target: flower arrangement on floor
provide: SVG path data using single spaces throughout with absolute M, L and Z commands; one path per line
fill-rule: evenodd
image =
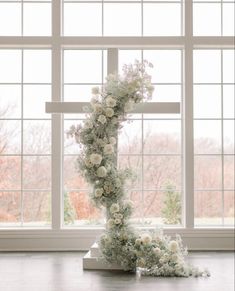
M 105 207 L 107 219 L 105 232 L 101 237 L 99 243 L 100 250 L 107 262 L 120 264 L 124 270 L 132 271 L 141 270 L 141 274 L 145 275 L 160 276 L 178 276 L 187 277 L 192 275 L 197 276 L 209 276 L 209 271 L 202 271 L 186 263 L 185 258 L 187 251 L 183 246 L 180 236 L 176 235 L 176 237 L 173 241 L 169 236 L 164 235 L 162 231 L 155 231 L 151 233 L 139 233 L 131 227 L 129 220 L 133 207 L 132 202 L 126 198 L 126 194 L 124 189 L 125 181 L 131 174 L 129 170 L 119 170 L 117 167 L 117 139 L 118 133 L 127 117 L 128 113 L 133 110 L 134 106 L 142 101 L 147 100 L 152 97 L 153 87 L 151 84 L 151 78 L 146 72 L 146 66 L 153 66 L 147 62 L 140 63 L 136 61 L 134 65 L 124 65 L 122 77 L 116 74 L 107 76 L 107 81 L 101 92 L 98 87 L 93 88 L 92 92 L 93 96 L 89 108 L 86 108 L 87 114 L 83 125 L 72 126 L 66 134 L 75 138 L 76 142 L 80 144 L 82 151 L 78 161 L 80 171 L 85 178 L 92 187 L 91 199 L 94 201 L 97 207 Z

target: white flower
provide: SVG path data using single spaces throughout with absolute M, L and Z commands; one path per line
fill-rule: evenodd
M 98 154 L 91 154 L 90 157 L 90 162 L 94 165 L 100 165 L 100 164 L 102 160 L 102 156 Z
M 112 124 L 116 125 L 118 122 L 118 118 L 117 117 L 113 117 L 111 121 Z
M 173 254 L 171 257 L 172 260 L 176 262 L 176 260 L 177 262 L 179 258 L 177 254 Z
M 99 94 L 100 92 L 100 90 L 98 86 L 94 87 L 92 89 L 92 94 L 95 95 Z
M 107 108 L 105 111 L 106 116 L 110 118 L 114 115 L 114 110 L 111 108 Z
M 142 268 L 144 268 L 146 263 L 146 261 L 142 258 L 141 257 L 138 261 L 138 266 Z
M 104 146 L 104 154 L 109 155 L 113 154 L 114 150 L 114 149 L 113 145 L 109 144 L 108 144 Z
M 116 143 L 116 138 L 114 137 L 110 137 L 109 140 L 110 144 L 115 145 Z
M 146 244 L 151 243 L 152 239 L 152 237 L 147 233 L 145 233 L 141 235 L 141 240 L 143 244 Z
M 170 251 L 175 252 L 179 251 L 178 250 L 178 246 L 179 248 L 177 241 L 172 240 L 172 241 L 169 242 L 169 247 Z
M 107 121 L 106 117 L 104 115 L 100 115 L 98 118 L 98 121 L 103 124 L 105 124 Z
M 137 245 L 140 245 L 141 243 L 141 239 L 139 238 L 138 237 L 135 241 L 136 246 Z
M 109 219 L 107 222 L 107 224 L 108 228 L 112 228 L 115 224 L 115 223 L 114 219 Z
M 93 106 L 95 112 L 99 114 L 102 113 L 102 105 L 100 104 L 95 103 Z
M 116 100 L 111 97 L 108 97 L 106 100 L 106 105 L 109 107 L 115 107 L 116 105 Z
M 123 217 L 124 216 L 120 213 L 114 213 L 113 217 L 116 219 L 122 219 Z
M 102 166 L 98 168 L 96 174 L 97 172 L 97 176 L 102 178 L 105 177 L 106 177 L 107 173 L 107 171 L 105 167 L 103 166 Z
M 156 247 L 154 249 L 153 247 L 153 252 L 157 255 L 159 255 L 161 252 L 160 248 Z
M 93 124 L 90 120 L 86 120 L 84 123 L 84 127 L 87 128 L 91 128 L 89 129 L 93 128 Z
M 104 192 L 102 188 L 97 188 L 95 191 L 95 197 L 97 197 L 97 198 L 102 196 L 103 192 Z
M 110 212 L 113 213 L 119 212 L 120 209 L 119 204 L 115 203 L 113 203 L 110 208 Z
M 127 207 L 133 208 L 134 206 L 134 205 L 133 201 L 127 199 L 123 201 L 123 204 Z
M 114 220 L 115 225 L 116 224 L 121 224 L 121 219 L 117 218 Z
M 129 112 L 133 110 L 134 106 L 134 105 L 133 101 L 130 101 L 126 103 L 124 107 L 124 111 L 127 112 Z

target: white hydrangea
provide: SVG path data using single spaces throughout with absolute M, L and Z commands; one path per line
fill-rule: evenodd
M 99 115 L 98 120 L 101 124 L 105 124 L 107 121 L 106 117 L 103 115 Z
M 99 198 L 100 197 L 102 196 L 103 192 L 104 192 L 102 188 L 97 188 L 95 191 L 95 197 Z
M 107 173 L 107 171 L 105 167 L 103 166 L 102 166 L 98 168 L 96 174 L 97 172 L 97 176 L 101 178 L 106 177 Z
M 114 153 L 114 149 L 113 145 L 109 144 L 106 144 L 104 147 L 104 154 L 109 155 L 110 155 Z
M 170 251 L 175 252 L 177 252 L 179 247 L 177 241 L 173 240 L 171 241 L 170 241 L 168 246 Z
M 99 154 L 91 154 L 90 157 L 90 162 L 94 165 L 98 165 L 96 166 L 100 165 L 100 164 L 102 160 L 102 156 Z
M 116 143 L 116 138 L 114 137 L 110 137 L 109 140 L 110 144 L 115 145 Z
M 153 238 L 149 235 L 151 234 L 145 233 L 143 233 L 140 238 L 141 238 L 141 240 L 143 244 L 147 244 L 151 243 L 152 239 Z
M 115 107 L 116 105 L 116 100 L 115 99 L 111 97 L 107 97 L 106 101 L 106 105 L 109 107 Z
M 111 118 L 114 114 L 114 110 L 111 108 L 106 108 L 105 113 L 107 117 Z
M 110 212 L 113 213 L 119 212 L 120 209 L 119 204 L 115 203 L 113 203 L 110 208 Z

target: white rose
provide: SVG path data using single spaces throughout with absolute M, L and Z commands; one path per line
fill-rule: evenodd
M 111 97 L 108 97 L 106 100 L 106 105 L 109 107 L 115 107 L 116 105 L 116 100 Z
M 169 249 L 173 252 L 177 252 L 178 250 L 178 245 L 177 241 L 172 240 L 172 241 L 169 242 Z
M 131 101 L 130 101 L 126 103 L 124 107 L 124 111 L 127 112 L 128 112 L 132 111 L 134 107 L 134 103 Z
M 143 244 L 146 244 L 151 243 L 152 239 L 152 238 L 149 234 L 145 233 L 141 235 L 141 240 Z
M 94 104 L 94 106 L 93 107 L 95 112 L 100 114 L 101 112 L 102 114 L 102 106 L 99 104 Z
M 115 224 L 114 219 L 109 219 L 107 223 L 108 228 L 112 228 Z
M 84 127 L 87 128 L 91 128 L 89 129 L 93 128 L 93 124 L 90 120 L 86 120 L 84 123 Z
M 97 176 L 102 178 L 105 177 L 106 177 L 107 173 L 107 171 L 105 167 L 103 166 L 102 166 L 98 168 L 96 174 L 97 172 Z
M 114 115 L 114 110 L 111 108 L 107 108 L 105 111 L 106 116 L 110 118 Z
M 157 255 L 159 255 L 161 252 L 160 248 L 156 247 L 154 249 L 153 247 L 153 252 Z
M 85 159 L 84 162 L 87 167 L 90 168 L 93 166 L 90 160 L 89 159 Z
M 110 144 L 115 145 L 116 143 L 116 138 L 114 137 L 110 137 L 109 140 Z
M 115 225 L 116 224 L 117 226 L 117 224 L 121 224 L 121 219 L 117 218 L 114 220 Z
M 136 246 L 137 245 L 140 245 L 141 243 L 141 239 L 139 238 L 138 237 L 135 241 Z
M 96 142 L 99 146 L 104 147 L 105 143 L 103 140 L 104 139 L 97 139 Z
M 102 156 L 98 154 L 91 154 L 90 157 L 90 162 L 95 165 L 100 165 L 100 164 L 102 160 Z
M 100 115 L 98 118 L 98 121 L 103 124 L 105 124 L 107 120 L 105 116 L 104 115 Z
M 95 190 L 95 197 L 101 197 L 103 193 L 104 192 L 102 188 L 99 188 Z
M 176 262 L 176 260 L 177 262 L 179 258 L 177 254 L 173 254 L 171 257 L 172 260 Z
M 111 155 L 112 153 L 113 155 L 114 149 L 113 145 L 109 144 L 108 144 L 104 146 L 104 154 Z
M 95 95 L 99 94 L 100 92 L 100 90 L 98 86 L 94 87 L 92 89 L 92 94 Z
M 113 213 L 119 212 L 120 209 L 119 204 L 115 203 L 113 203 L 110 208 L 110 212 Z
M 122 219 L 123 217 L 124 216 L 120 213 L 114 213 L 113 217 L 116 219 Z

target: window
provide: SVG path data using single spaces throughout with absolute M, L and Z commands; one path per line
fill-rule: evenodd
M 230 228 L 234 223 L 234 126 L 235 122 L 234 107 L 234 0 L 204 0 L 106 1 L 72 0 L 56 1 L 0 0 L 0 228 L 0 235 L 18 235 L 24 230 L 27 235 L 41 232 L 52 239 L 70 234 L 72 239 L 78 238 L 78 246 L 84 249 L 99 234 L 104 222 L 105 214 L 93 207 L 89 201 L 89 187 L 74 168 L 79 149 L 73 141 L 66 138 L 65 131 L 72 125 L 83 121 L 84 114 L 45 114 L 45 102 L 89 101 L 91 87 L 95 85 L 102 86 L 108 73 L 115 69 L 121 71 L 122 64 L 145 59 L 153 63 L 152 79 L 155 89 L 152 102 L 180 102 L 181 114 L 148 114 L 144 112 L 132 115 L 120 135 L 118 163 L 120 167 L 133 166 L 136 170 L 136 179 L 130 182 L 127 190 L 135 205 L 135 212 L 132 218 L 133 225 L 145 227 L 164 226 L 169 232 L 190 233 L 191 242 L 195 232 L 205 238 L 202 228 L 206 228 L 212 239 L 204 243 L 213 244 L 214 229 L 221 236 L 231 236 Z M 170 194 L 175 196 L 180 205 L 176 220 L 166 219 L 167 198 Z

